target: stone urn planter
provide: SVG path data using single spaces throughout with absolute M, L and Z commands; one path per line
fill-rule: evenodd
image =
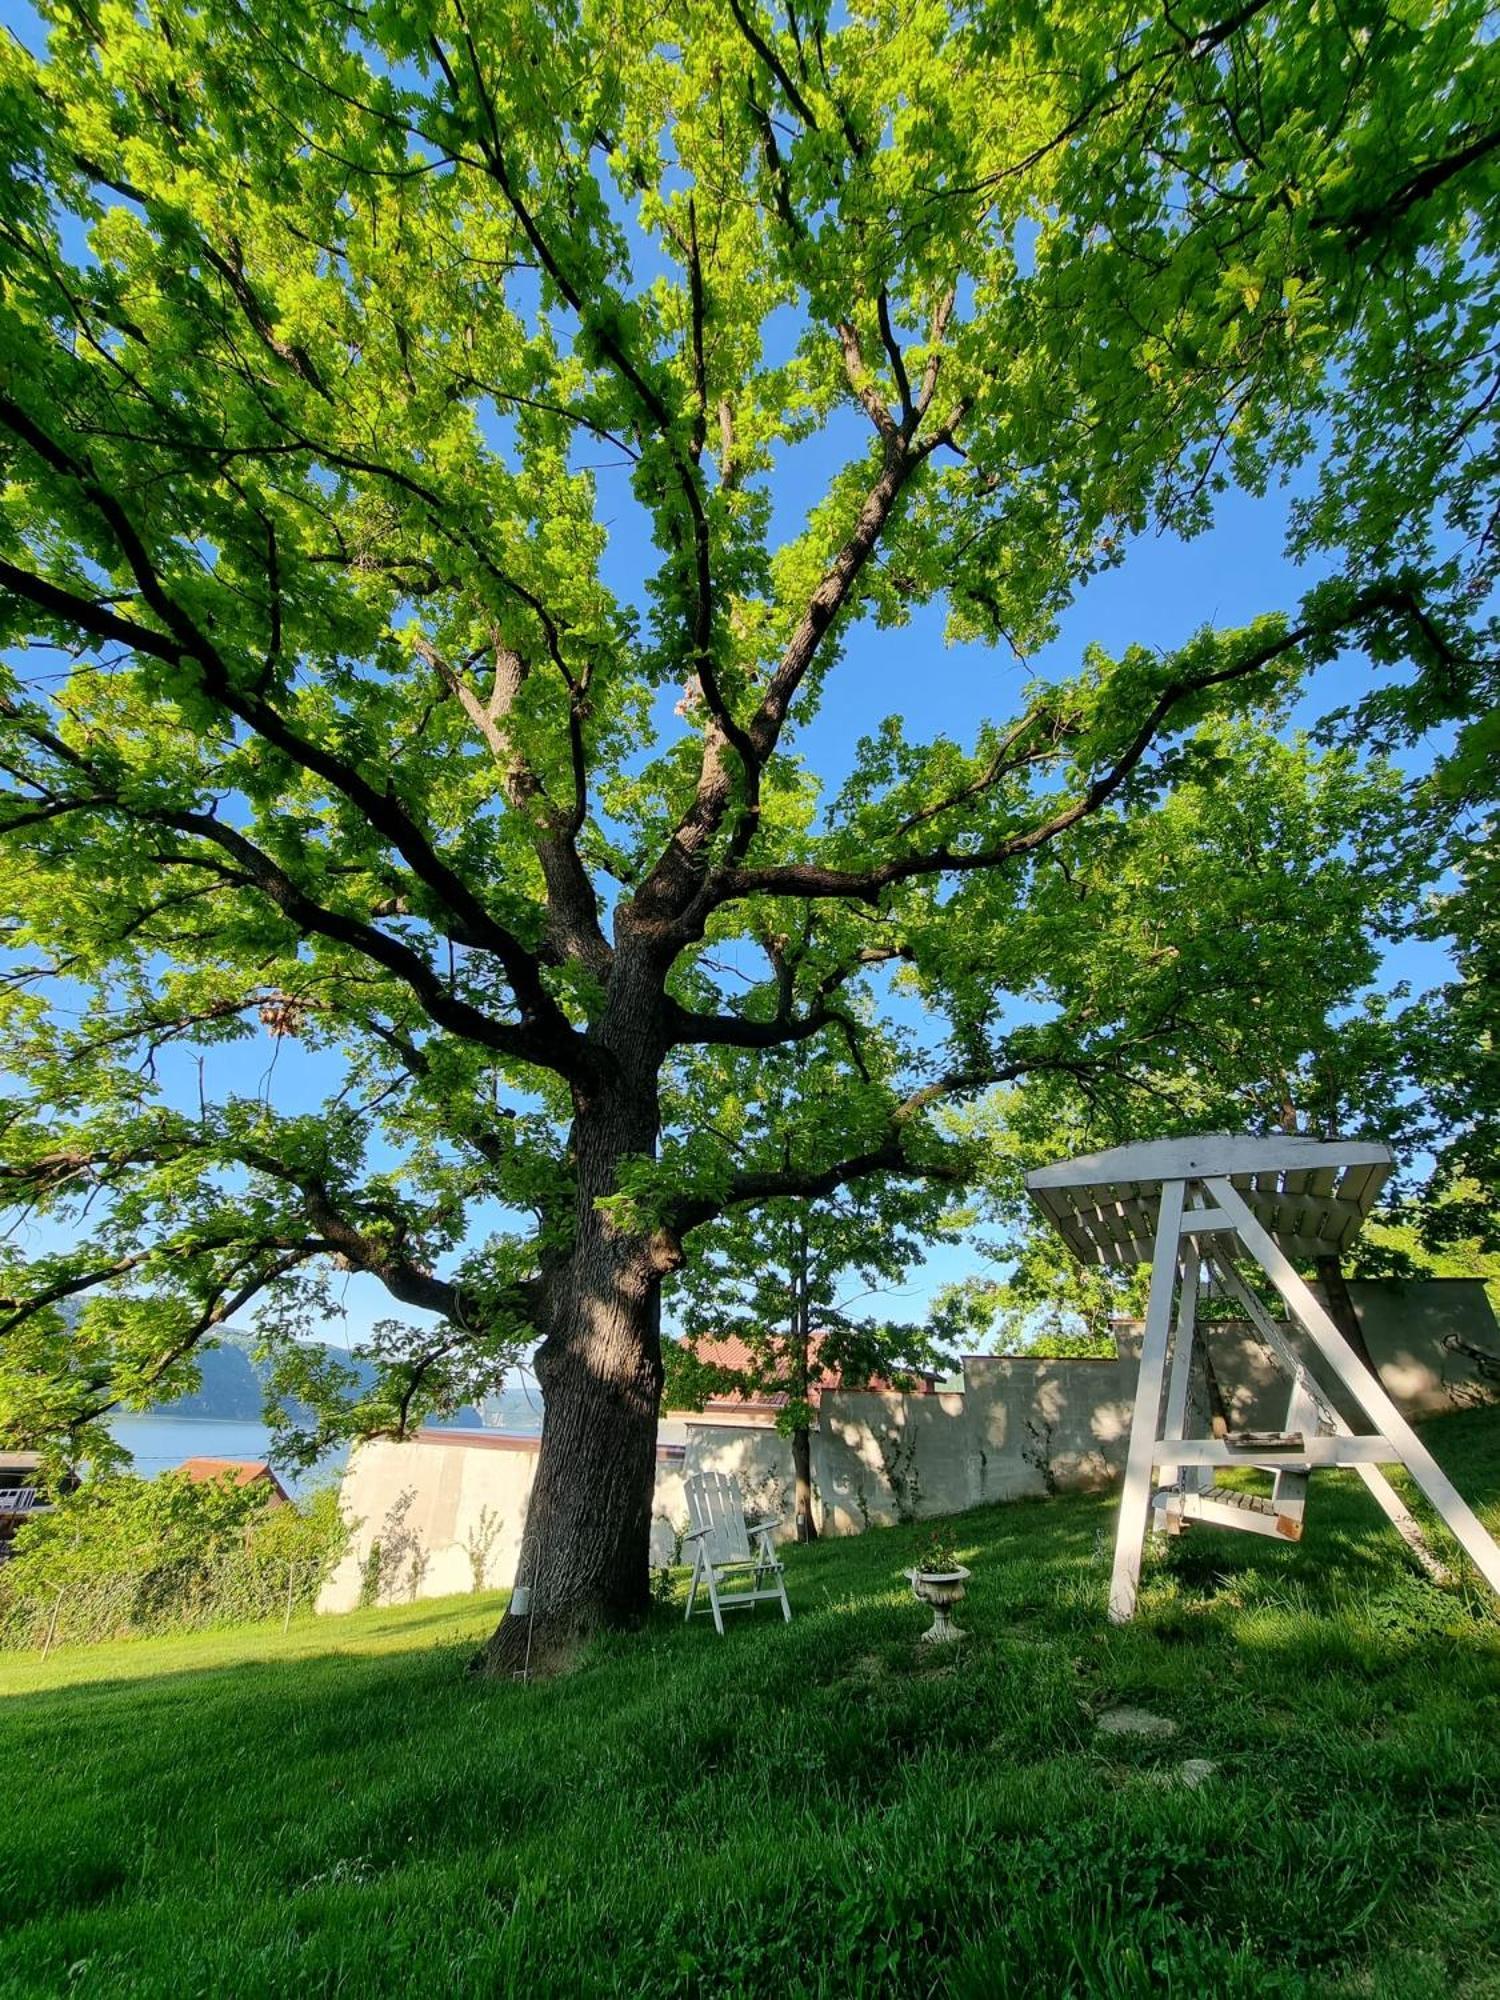
M 945 1644 L 958 1642 L 966 1635 L 951 1619 L 949 1610 L 964 1597 L 966 1584 L 972 1572 L 967 1568 L 957 1563 L 940 1568 L 917 1567 L 906 1572 L 915 1596 L 934 1610 L 933 1625 L 920 1636 L 924 1643 Z

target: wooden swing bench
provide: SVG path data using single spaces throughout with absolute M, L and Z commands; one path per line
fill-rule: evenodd
M 1293 1541 L 1301 1540 L 1310 1462 L 1305 1457 L 1305 1439 L 1302 1432 L 1245 1432 L 1228 1434 L 1223 1440 L 1229 1451 L 1261 1469 L 1273 1471 L 1275 1483 L 1271 1496 L 1210 1483 L 1196 1488 L 1167 1487 L 1153 1497 L 1153 1511 L 1158 1531 L 1179 1534 L 1188 1521 L 1199 1521 Z
M 1112 1621 L 1133 1617 L 1147 1526 L 1173 1535 L 1197 1521 L 1294 1541 L 1301 1539 L 1310 1473 L 1327 1466 L 1349 1466 L 1430 1574 L 1446 1574 L 1380 1466 L 1403 1464 L 1490 1587 L 1500 1595 L 1500 1550 L 1416 1433 L 1293 1264 L 1340 1253 L 1355 1236 L 1395 1165 L 1384 1145 L 1297 1137 L 1211 1134 L 1123 1146 L 1037 1170 L 1025 1182 L 1034 1202 L 1082 1262 L 1128 1268 L 1150 1261 L 1151 1285 L 1138 1373 L 1109 1602 Z M 1284 1429 L 1195 1439 L 1184 1436 L 1198 1296 L 1205 1275 L 1232 1298 L 1291 1385 Z M 1308 1339 L 1313 1354 L 1373 1426 L 1372 1434 L 1356 1434 L 1235 1266 L 1240 1254 L 1251 1257 Z M 1215 1469 L 1248 1465 L 1271 1474 L 1271 1495 L 1246 1493 L 1214 1483 Z

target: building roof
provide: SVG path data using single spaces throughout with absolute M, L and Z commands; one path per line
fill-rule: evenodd
M 1146 1141 L 1051 1165 L 1027 1174 L 1025 1183 L 1034 1203 L 1082 1262 L 1127 1266 L 1151 1261 L 1163 1183 L 1171 1179 L 1196 1184 L 1227 1179 L 1287 1255 L 1304 1259 L 1341 1252 L 1354 1237 L 1395 1166 L 1390 1151 L 1380 1144 L 1289 1135 L 1214 1134 L 1190 1138 Z M 1218 1214 L 1205 1195 L 1202 1235 Z
M 232 1477 L 234 1485 L 244 1488 L 265 1480 L 281 1502 L 286 1502 L 289 1497 L 271 1466 L 267 1461 L 248 1461 L 210 1457 L 195 1457 L 185 1460 L 178 1468 L 192 1483 L 206 1483 Z
M 808 1401 L 816 1408 L 825 1392 L 848 1390 L 894 1392 L 898 1386 L 886 1377 L 873 1375 L 861 1380 L 847 1379 L 838 1367 L 823 1364 L 819 1356 L 829 1336 L 816 1330 L 810 1335 Z M 756 1373 L 764 1367 L 766 1359 L 737 1334 L 729 1334 L 712 1338 L 700 1338 L 688 1344 L 692 1353 L 700 1363 L 736 1373 Z M 757 1386 L 752 1391 L 724 1390 L 708 1397 L 703 1414 L 731 1410 L 741 1413 L 777 1413 L 791 1400 L 789 1391 Z M 906 1393 L 925 1395 L 935 1393 L 937 1377 L 924 1371 L 899 1371 L 912 1384 Z

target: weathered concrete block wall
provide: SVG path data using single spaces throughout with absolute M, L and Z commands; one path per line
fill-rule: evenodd
M 1472 1279 L 1436 1279 L 1408 1282 L 1393 1280 L 1350 1282 L 1348 1289 L 1361 1329 L 1387 1389 L 1409 1417 L 1436 1415 L 1496 1395 L 1495 1382 L 1482 1377 L 1474 1360 L 1443 1346 L 1449 1335 L 1488 1352 L 1500 1351 L 1500 1332 L 1483 1283 Z
M 513 1577 L 536 1460 L 536 1449 L 506 1449 L 425 1435 L 406 1443 L 373 1439 L 352 1451 L 341 1487 L 341 1504 L 355 1528 L 347 1551 L 319 1597 L 319 1610 L 340 1611 L 353 1608 L 360 1600 L 373 1544 L 382 1546 L 380 1601 L 445 1595 L 478 1587 L 475 1563 L 483 1558 L 483 1584 L 507 1584 Z
M 779 1539 L 791 1537 L 795 1531 L 795 1482 L 790 1441 L 765 1425 L 741 1426 L 717 1422 L 699 1424 L 686 1421 L 684 1475 L 707 1471 L 723 1471 L 736 1479 L 745 1498 L 747 1513 L 756 1519 L 780 1519 Z M 685 1497 L 680 1500 L 679 1524 L 686 1521 Z
M 819 1530 L 837 1536 L 869 1526 L 946 1515 L 983 1502 L 1109 1486 L 1123 1471 L 1137 1371 L 1138 1337 L 1121 1328 L 1118 1358 L 1037 1359 L 984 1356 L 964 1360 L 964 1392 L 925 1397 L 846 1391 L 825 1396 L 811 1445 Z M 371 1546 L 378 1538 L 391 1557 L 383 1597 L 436 1596 L 475 1587 L 474 1555 L 487 1535 L 486 1584 L 512 1584 L 536 1460 L 537 1440 L 430 1431 L 409 1444 L 370 1443 L 354 1451 L 342 1486 L 344 1510 L 358 1522 L 350 1549 L 320 1598 L 320 1610 L 347 1610 L 358 1602 Z M 1500 1352 L 1500 1331 L 1478 1280 L 1352 1284 L 1351 1298 L 1385 1386 L 1409 1417 L 1431 1417 L 1493 1393 L 1470 1358 L 1443 1346 L 1450 1333 L 1483 1350 Z M 697 1470 L 722 1470 L 738 1478 L 753 1513 L 781 1517 L 783 1537 L 794 1533 L 794 1479 L 789 1441 L 767 1427 L 691 1421 L 662 1428 L 652 1526 L 652 1562 L 676 1561 L 686 1517 L 683 1476 Z M 1208 1333 L 1215 1373 L 1234 1428 L 1281 1428 L 1289 1387 L 1274 1360 L 1248 1326 L 1216 1325 Z M 1208 1428 L 1207 1386 L 1197 1373 L 1189 1431 L 1202 1436 Z M 1300 1333 L 1294 1337 L 1325 1384 L 1327 1374 Z
M 819 1532 L 841 1536 L 875 1525 L 946 1515 L 982 1502 L 1108 1486 L 1123 1473 L 1136 1379 L 1140 1329 L 1121 1328 L 1119 1358 L 966 1357 L 963 1393 L 928 1397 L 842 1392 L 825 1395 L 811 1447 Z M 1443 1347 L 1450 1332 L 1485 1350 L 1500 1351 L 1500 1337 L 1482 1283 L 1439 1279 L 1405 1286 L 1386 1281 L 1350 1285 L 1352 1301 L 1386 1389 L 1414 1420 L 1437 1415 L 1494 1393 L 1470 1359 Z M 793 1532 L 793 1478 L 789 1443 L 770 1430 L 687 1423 L 687 1470 L 719 1469 L 738 1476 L 750 1502 L 783 1520 L 782 1534 Z M 1207 1331 L 1214 1368 L 1232 1428 L 1281 1428 L 1290 1386 L 1268 1350 L 1248 1325 L 1218 1323 Z M 1209 1420 L 1208 1388 L 1200 1366 L 1193 1379 L 1188 1430 L 1205 1435 Z M 1328 1371 L 1300 1331 L 1291 1338 L 1326 1386 Z M 1358 1415 L 1346 1395 L 1332 1395 L 1351 1420 Z
M 857 1534 L 869 1526 L 947 1515 L 986 1502 L 1107 1486 L 1122 1468 L 1128 1435 L 1136 1365 L 1126 1360 L 967 1357 L 964 1392 L 917 1397 L 891 1393 L 841 1392 L 825 1396 L 812 1442 L 812 1466 L 819 1531 L 831 1535 Z M 790 1442 L 766 1428 L 687 1423 L 686 1471 L 722 1470 L 736 1477 L 756 1511 L 781 1516 L 783 1536 L 793 1533 L 794 1489 Z
M 513 1582 L 537 1459 L 538 1440 L 427 1431 L 408 1442 L 371 1441 L 354 1449 L 341 1485 L 341 1504 L 355 1525 L 348 1550 L 318 1598 L 319 1611 L 345 1611 L 359 1604 L 373 1543 L 382 1545 L 380 1602 L 443 1596 L 482 1587 L 509 1587 Z M 685 1514 L 681 1452 L 659 1451 L 651 1546 L 652 1562 L 667 1563 L 676 1559 L 678 1529 Z
M 1472 1357 L 1444 1345 L 1449 1336 L 1485 1351 L 1500 1352 L 1500 1333 L 1483 1282 L 1469 1279 L 1432 1279 L 1408 1282 L 1399 1280 L 1351 1281 L 1347 1287 L 1363 1336 L 1386 1389 L 1408 1417 L 1416 1422 L 1495 1396 L 1496 1383 L 1485 1379 Z M 1210 1351 L 1233 1428 L 1277 1428 L 1284 1418 L 1287 1396 L 1285 1378 L 1252 1329 L 1241 1323 L 1217 1323 L 1208 1328 Z M 1313 1343 L 1300 1328 L 1286 1328 L 1287 1336 L 1348 1421 L 1363 1421 L 1353 1399 L 1331 1378 Z M 1139 1353 L 1139 1327 L 1132 1334 L 1121 1327 L 1123 1349 L 1133 1357 Z

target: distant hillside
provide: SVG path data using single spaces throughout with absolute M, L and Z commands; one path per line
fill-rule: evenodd
M 263 1394 L 260 1379 L 247 1354 L 232 1345 L 217 1344 L 200 1349 L 196 1359 L 202 1376 L 200 1388 L 166 1403 L 153 1404 L 149 1414 L 156 1416 L 212 1418 L 222 1420 L 260 1420 L 263 1413 Z
M 265 1385 L 270 1369 L 252 1359 L 253 1336 L 242 1329 L 228 1326 L 214 1343 L 200 1348 L 196 1357 L 201 1376 L 200 1388 L 170 1401 L 153 1405 L 148 1414 L 165 1418 L 204 1418 L 225 1421 L 262 1421 L 264 1413 Z M 374 1382 L 377 1372 L 373 1365 L 327 1343 L 314 1343 L 327 1349 L 356 1379 L 354 1394 L 361 1393 Z M 466 1408 L 449 1422 L 477 1428 L 482 1419 L 475 1410 Z M 311 1412 L 295 1400 L 289 1407 L 297 1419 L 310 1418 Z
M 200 1346 L 195 1357 L 201 1378 L 200 1388 L 167 1402 L 154 1403 L 143 1413 L 157 1418 L 263 1422 L 268 1368 L 253 1358 L 255 1338 L 248 1330 L 230 1325 L 222 1329 L 214 1342 Z M 524 1365 L 509 1372 L 499 1392 L 483 1399 L 483 1409 L 464 1405 L 450 1418 L 433 1421 L 433 1428 L 490 1429 L 522 1434 L 539 1434 L 541 1427 L 541 1393 L 534 1377 Z M 377 1378 L 375 1366 L 326 1341 L 309 1344 L 326 1349 L 355 1377 L 354 1395 L 364 1392 Z M 72 1326 L 82 1311 L 81 1299 L 64 1300 L 59 1312 Z M 313 1412 L 295 1400 L 289 1406 L 296 1420 L 307 1421 Z

